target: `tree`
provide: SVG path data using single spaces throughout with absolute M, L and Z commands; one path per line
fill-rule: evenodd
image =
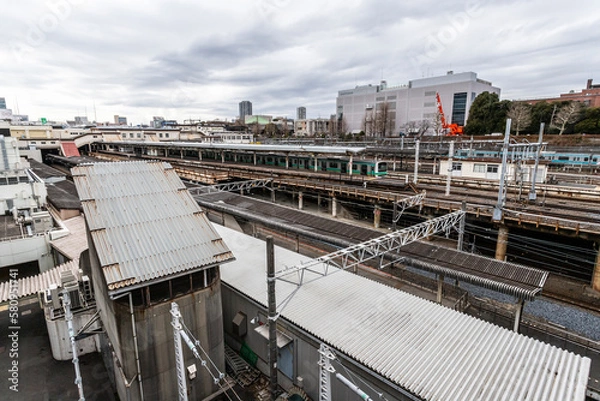
M 575 125 L 575 132 L 580 133 L 596 134 L 600 134 L 600 107 L 590 107 L 585 110 L 583 114 L 583 119 Z
M 475 99 L 469 111 L 468 121 L 464 131 L 466 135 L 486 135 L 495 132 L 503 132 L 505 125 L 506 115 L 510 102 L 508 101 L 500 101 L 497 93 L 482 92 Z
M 392 131 L 391 123 L 392 121 L 390 109 L 390 104 L 387 102 L 383 102 L 376 105 L 375 120 L 375 131 L 379 136 L 386 137 L 388 133 Z
M 539 102 L 533 105 L 531 109 L 531 122 L 529 126 L 523 130 L 529 133 L 535 133 L 539 132 L 540 123 L 544 123 L 546 125 L 547 129 L 551 128 L 550 124 L 553 114 L 555 105 L 554 103 L 550 103 L 543 101 L 545 102 Z
M 576 122 L 578 118 L 581 111 L 581 103 L 575 101 L 571 101 L 566 104 L 558 109 L 554 116 L 552 123 L 554 127 L 559 129 L 558 135 L 562 135 L 564 132 L 568 124 L 572 124 Z
M 507 117 L 512 119 L 512 126 L 517 136 L 518 136 L 521 130 L 528 127 L 531 123 L 531 107 L 529 104 L 522 102 L 511 102 L 507 113 Z
M 406 123 L 404 127 L 405 132 L 410 135 L 414 136 L 416 139 L 420 139 L 423 135 L 432 125 L 430 120 L 424 120 L 420 121 L 411 121 Z

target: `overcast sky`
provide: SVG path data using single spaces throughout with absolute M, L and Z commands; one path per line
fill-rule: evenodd
M 588 78 L 600 79 L 600 3 L 596 0 L 471 0 L 467 1 L 399 0 L 301 0 L 232 0 L 210 1 L 186 0 L 45 0 L 13 0 L 2 5 L 0 37 L 0 97 L 6 97 L 7 107 L 36 119 L 43 118 L 63 120 L 86 114 L 90 120 L 112 121 L 114 113 L 126 116 L 131 124 L 148 123 L 155 114 L 170 119 L 233 119 L 238 113 L 238 102 L 250 99 L 255 114 L 267 114 L 295 118 L 296 106 L 306 106 L 308 118 L 327 117 L 334 112 L 337 91 L 386 79 L 389 86 L 405 84 L 412 79 L 445 74 L 449 69 L 458 72 L 473 71 L 502 90 L 502 99 L 520 99 L 554 95 L 584 88 Z

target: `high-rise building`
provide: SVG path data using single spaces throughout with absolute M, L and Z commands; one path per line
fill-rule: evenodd
M 123 116 L 115 115 L 114 116 L 114 124 L 117 125 L 127 125 L 127 118 Z
M 306 119 L 306 108 L 301 106 L 297 108 L 296 118 L 297 120 L 301 120 Z
M 244 122 L 247 115 L 252 115 L 252 104 L 250 101 L 244 100 L 246 101 L 241 101 L 239 104 L 239 117 L 241 122 Z
M 6 109 L 6 102 L 4 97 L 0 97 L 0 109 Z
M 432 134 L 436 134 L 437 107 L 435 94 L 439 94 L 447 122 L 462 126 L 466 124 L 470 107 L 475 99 L 480 93 L 487 92 L 500 94 L 500 88 L 495 87 L 489 82 L 478 78 L 475 72 L 456 73 L 449 71 L 446 75 L 442 76 L 412 80 L 406 85 L 390 87 L 383 80 L 380 85 L 362 85 L 351 89 L 339 91 L 336 101 L 337 110 L 336 115 L 338 120 L 344 120 L 349 132 L 363 131 L 369 136 L 385 136 L 422 131 Z

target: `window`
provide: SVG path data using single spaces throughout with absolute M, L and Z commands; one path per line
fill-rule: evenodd
M 476 173 L 485 173 L 486 171 L 486 165 L 484 164 L 474 164 L 473 168 L 473 172 Z
M 165 138 L 169 138 L 169 133 L 165 133 Z
M 434 96 L 436 95 L 436 91 L 426 91 L 425 93 L 424 91 L 424 96 Z
M 163 138 L 163 133 L 159 133 L 159 138 Z
M 126 133 L 122 133 L 122 138 L 126 138 Z
M 381 96 L 383 97 L 376 97 L 376 102 L 383 102 L 385 99 L 385 97 Z
M 458 162 L 453 162 L 452 165 L 452 170 L 455 171 L 461 171 L 462 169 L 462 163 Z
M 458 126 L 463 126 L 465 123 L 466 112 L 467 100 L 467 92 L 462 92 L 460 93 L 455 93 L 454 95 L 452 111 L 452 117 L 451 122 L 460 125 Z
M 435 107 L 436 105 L 436 103 L 434 102 L 425 102 L 424 105 L 424 107 Z
M 134 136 L 133 132 L 132 134 L 131 132 L 129 135 L 130 138 L 133 138 Z
M 487 165 L 487 173 L 498 173 L 498 165 Z
M 141 138 L 141 133 L 137 133 L 137 138 Z

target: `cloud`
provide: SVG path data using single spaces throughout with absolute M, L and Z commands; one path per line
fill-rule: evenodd
M 337 91 L 386 79 L 390 85 L 405 84 L 411 79 L 444 74 L 447 70 L 472 71 L 502 89 L 502 98 L 528 98 L 557 95 L 572 89 L 581 90 L 588 78 L 593 78 L 600 61 L 597 4 L 591 0 L 578 1 L 577 7 L 561 1 L 523 1 L 457 0 L 452 1 L 334 0 L 326 2 L 280 0 L 197 2 L 191 0 L 157 1 L 24 0 L 3 9 L 3 29 L 0 33 L 0 57 L 4 61 L 0 78 L 0 96 L 6 97 L 9 105 L 19 103 L 20 113 L 66 120 L 95 107 L 100 120 L 111 120 L 114 114 L 126 115 L 134 123 L 146 123 L 154 114 L 180 120 L 191 118 L 235 118 L 239 100 L 252 100 L 255 112 L 293 117 L 297 106 L 306 106 L 308 117 L 327 117 L 334 112 Z

